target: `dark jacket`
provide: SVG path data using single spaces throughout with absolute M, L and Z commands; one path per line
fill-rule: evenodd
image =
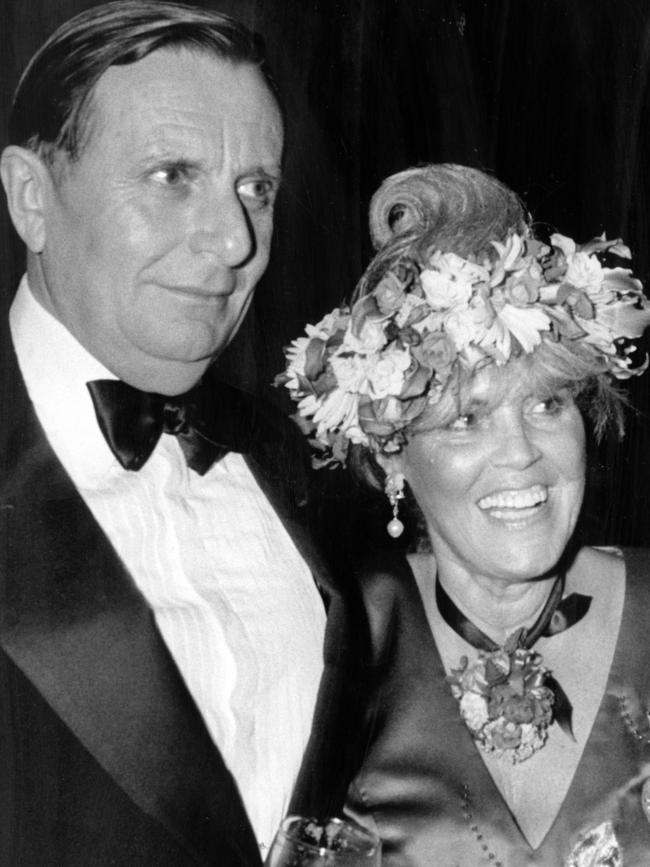
M 12 351 L 2 372 L 2 411 L 0 459 L 0 864 L 10 867 L 67 867 L 220 865 L 260 865 L 257 846 L 236 787 L 156 627 L 153 614 L 52 451 L 30 403 Z M 246 461 L 279 514 L 327 599 L 330 591 L 329 579 L 301 523 L 305 500 L 302 472 L 294 469 L 297 441 L 290 426 L 266 410 L 254 410 L 255 432 Z M 227 389 L 225 400 L 242 401 L 241 394 Z

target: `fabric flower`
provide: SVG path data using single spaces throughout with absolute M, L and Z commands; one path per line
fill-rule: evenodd
M 507 702 L 503 708 L 503 716 L 507 721 L 520 724 L 534 721 L 536 714 L 536 703 L 534 697 L 526 695 L 515 695 Z
M 492 324 L 497 314 L 495 309 L 486 291 L 479 290 L 470 300 L 469 307 L 470 314 L 479 334 L 488 329 Z
M 310 338 L 306 337 L 301 337 L 294 340 L 290 346 L 284 351 L 288 362 L 286 370 L 275 379 L 276 384 L 281 384 L 286 383 L 290 389 L 295 390 L 299 389 L 298 376 L 304 373 L 307 346 L 310 342 Z
M 541 332 L 550 330 L 550 319 L 544 311 L 535 307 L 523 308 L 507 304 L 499 312 L 498 317 L 508 330 L 517 340 L 525 353 L 529 353 L 542 342 Z
M 590 298 L 588 292 L 581 288 L 578 288 L 570 283 L 566 282 L 558 287 L 556 299 L 556 303 L 560 305 L 564 305 L 569 311 L 584 319 L 593 319 L 595 316 L 595 307 Z
M 402 306 L 395 313 L 393 320 L 398 328 L 406 327 L 420 322 L 430 315 L 431 309 L 429 305 L 423 299 L 412 293 L 410 293 L 405 296 Z
M 359 425 L 365 434 L 373 437 L 380 441 L 387 452 L 398 451 L 406 440 L 398 433 L 406 426 L 420 415 L 426 405 L 426 397 L 419 397 L 405 402 L 396 397 L 388 397 L 378 400 L 374 400 L 368 397 L 360 398 L 358 409 Z M 387 442 L 394 437 L 394 442 Z
M 629 259 L 630 251 L 619 239 L 595 238 L 579 248 L 571 238 L 555 233 L 548 247 L 525 233 L 511 233 L 505 240 L 492 242 L 493 254 L 480 262 L 436 250 L 423 264 L 418 250 L 407 251 L 381 278 L 372 291 L 356 300 L 352 306 L 337 308 L 314 325 L 306 325 L 305 332 L 286 349 L 287 369 L 274 380 L 288 389 L 309 436 L 317 443 L 319 463 L 346 458 L 347 442 L 361 442 L 380 452 L 395 453 L 405 445 L 407 428 L 427 406 L 434 406 L 459 370 L 471 371 L 483 363 L 505 364 L 514 355 L 533 353 L 543 340 L 584 342 L 610 375 L 621 380 L 644 372 L 647 362 L 632 367 L 633 343 L 650 323 L 650 304 L 629 269 L 604 267 L 598 257 L 605 253 Z M 508 714 L 522 726 L 531 708 L 520 703 L 511 706 Z M 470 666 L 461 676 L 464 681 L 473 678 L 478 682 L 479 674 Z M 492 661 L 480 676 L 493 669 Z M 511 673 L 511 686 L 519 675 Z
M 369 318 L 359 322 L 356 334 L 351 328 L 346 332 L 343 344 L 344 349 L 351 352 L 366 353 L 372 353 L 377 352 L 384 347 L 386 343 L 385 326 L 383 320 Z
M 552 233 L 550 240 L 552 246 L 559 249 L 567 259 L 575 253 L 577 248 L 575 241 L 572 239 L 559 233 Z
M 583 252 L 575 252 L 567 256 L 567 269 L 564 277 L 565 281 L 571 284 L 577 288 L 585 288 L 590 287 L 595 289 L 599 288 L 602 282 L 603 274 L 603 268 L 597 257 Z
M 547 732 L 546 728 L 542 728 L 529 724 L 523 724 L 521 727 L 521 740 L 518 749 L 518 760 L 523 761 L 529 758 L 543 746 L 546 740 Z
M 604 304 L 623 296 L 630 296 L 632 300 L 636 299 L 640 302 L 644 301 L 643 287 L 640 281 L 633 277 L 629 269 L 619 268 L 603 268 L 602 286 L 590 289 L 590 296 L 597 304 Z
M 383 354 L 377 358 L 372 365 L 368 365 L 367 375 L 372 395 L 376 398 L 386 397 L 390 395 L 400 395 L 404 382 L 404 372 L 411 366 L 411 355 L 408 349 L 400 350 L 395 349 L 390 352 Z
M 440 378 L 445 378 L 449 375 L 455 356 L 455 347 L 447 335 L 436 331 L 425 336 L 417 347 L 413 349 L 413 355 L 421 365 L 428 368 L 431 373 L 435 373 Z
M 463 258 L 452 252 L 444 252 L 437 251 L 430 257 L 428 268 L 438 272 L 447 277 L 460 283 L 468 283 L 472 284 L 489 282 L 490 273 L 489 267 Z
M 472 286 L 470 282 L 457 280 L 449 275 L 432 270 L 425 270 L 419 276 L 426 300 L 433 310 L 447 310 L 453 307 L 467 305 L 472 294 Z
M 581 328 L 585 336 L 585 341 L 597 347 L 606 355 L 616 355 L 616 347 L 612 340 L 612 334 L 610 329 L 601 321 L 601 317 L 590 319 L 582 319 L 576 315 L 576 321 Z
M 459 702 L 460 713 L 480 748 L 514 762 L 524 761 L 545 744 L 548 727 L 553 720 L 554 693 L 543 684 L 548 672 L 542 666 L 542 658 L 537 652 L 519 647 L 520 632 L 515 632 L 506 642 L 503 648 L 491 652 L 479 651 L 476 659 L 471 662 L 464 656 L 458 669 L 453 669 L 447 679 L 453 695 Z
M 598 311 L 597 321 L 613 335 L 620 337 L 637 338 L 641 336 L 650 323 L 650 308 L 640 309 L 635 305 L 621 301 L 617 301 L 604 307 Z
M 313 421 L 316 425 L 317 436 L 326 440 L 328 430 L 349 426 L 356 423 L 358 398 L 338 388 L 325 397 L 318 405 L 313 413 Z M 301 403 L 297 406 L 304 415 L 305 404 Z
M 484 729 L 485 744 L 491 749 L 499 751 L 507 751 L 514 750 L 520 745 L 522 737 L 521 726 L 509 722 L 504 724 L 501 720 L 496 720 L 487 724 Z
M 488 684 L 495 683 L 500 683 L 510 674 L 512 663 L 510 655 L 507 651 L 501 649 L 489 654 L 485 658 L 486 677 Z
M 404 284 L 394 272 L 389 271 L 382 279 L 373 291 L 379 311 L 384 314 L 393 312 L 399 309 L 403 302 L 405 293 Z
M 402 386 L 398 396 L 403 401 L 418 397 L 426 393 L 431 382 L 431 370 L 428 366 L 420 364 L 412 352 L 412 362 L 409 367 L 404 373 Z
M 536 302 L 539 297 L 539 289 L 541 272 L 538 264 L 534 262 L 527 265 L 511 275 L 506 279 L 504 289 L 506 297 L 511 304 L 522 307 Z
M 473 342 L 480 342 L 483 336 L 481 327 L 476 324 L 472 312 L 469 308 L 461 309 L 457 310 L 453 310 L 445 316 L 443 326 L 445 331 L 453 342 L 459 353 Z
M 329 360 L 339 389 L 351 393 L 362 393 L 367 382 L 367 371 L 375 356 L 363 356 L 347 352 L 342 352 Z
M 472 692 L 466 692 L 460 700 L 460 709 L 464 719 L 469 728 L 475 731 L 479 731 L 488 721 L 487 703 L 482 696 Z
M 514 700 L 518 698 L 517 694 L 508 682 L 499 682 L 490 689 L 489 704 L 489 708 L 490 718 L 494 719 L 501 715 L 505 715 L 506 707 Z
M 505 272 L 513 270 L 520 259 L 525 249 L 525 241 L 520 235 L 513 233 L 507 239 L 505 244 L 495 241 L 491 243 L 499 255 L 495 265 L 494 272 L 490 280 L 490 285 L 494 286 L 501 282 L 504 278 Z

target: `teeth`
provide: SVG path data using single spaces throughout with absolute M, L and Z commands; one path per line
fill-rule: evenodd
M 536 485 L 532 487 L 524 490 L 501 491 L 484 497 L 479 500 L 477 504 L 480 509 L 485 510 L 497 508 L 504 509 L 521 509 L 530 508 L 546 501 L 548 497 L 548 490 L 546 486 Z

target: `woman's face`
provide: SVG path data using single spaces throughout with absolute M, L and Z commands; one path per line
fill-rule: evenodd
M 477 374 L 458 417 L 445 427 L 414 435 L 401 456 L 403 472 L 426 519 L 439 569 L 450 569 L 508 584 L 537 577 L 555 567 L 573 532 L 582 502 L 585 476 L 585 436 L 582 418 L 567 388 L 544 392 L 532 385 L 523 367 L 518 378 L 510 369 L 505 388 L 499 386 L 500 399 L 494 399 L 501 371 L 489 368 Z

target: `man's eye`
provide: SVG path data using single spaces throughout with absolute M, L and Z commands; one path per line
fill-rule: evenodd
M 188 181 L 188 171 L 187 167 L 180 165 L 168 165 L 160 168 L 153 172 L 151 176 L 154 181 L 160 185 L 172 188 L 181 186 Z
M 276 184 L 271 178 L 258 177 L 240 182 L 237 187 L 237 193 L 248 209 L 257 209 L 265 206 L 271 202 L 275 194 Z

